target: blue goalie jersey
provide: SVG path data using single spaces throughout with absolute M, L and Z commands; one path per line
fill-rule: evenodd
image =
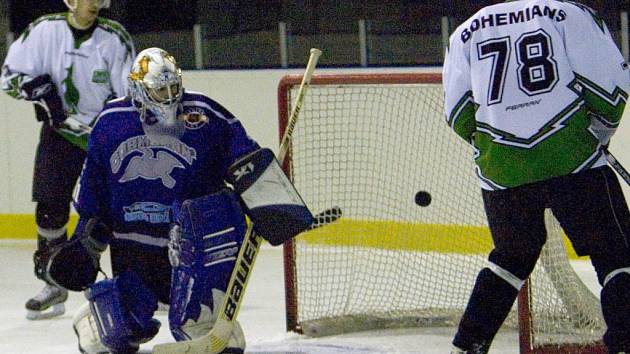
M 141 122 L 140 113 L 129 97 L 109 102 L 102 111 L 89 139 L 87 157 L 81 178 L 75 207 L 82 218 L 98 217 L 112 227 L 115 242 L 132 242 L 154 247 L 165 247 L 168 242 L 168 233 L 174 203 L 216 192 L 225 186 L 224 180 L 229 166 L 239 158 L 259 148 L 258 144 L 248 136 L 240 122 L 226 109 L 203 94 L 185 91 L 181 102 L 180 115 L 190 115 L 202 119 L 180 120 L 169 132 L 151 131 L 152 127 Z

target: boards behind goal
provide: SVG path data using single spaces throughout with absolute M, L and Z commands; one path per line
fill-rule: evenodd
M 425 326 L 456 326 L 465 307 L 478 271 L 486 265 L 486 257 L 492 246 L 472 158 L 473 151 L 448 128 L 443 115 L 443 95 L 440 74 L 355 74 L 314 76 L 293 136 L 290 154 L 284 166 L 309 207 L 316 211 L 335 204 L 342 208 L 344 215 L 337 223 L 300 236 L 285 245 L 285 268 L 287 329 L 313 336 L 318 336 L 376 329 Z M 562 232 L 550 212 L 547 216 L 549 239 L 530 281 L 519 296 L 519 314 L 513 311 L 505 325 L 519 328 L 521 353 L 605 353 L 599 341 L 605 329 L 598 300 L 584 285 L 570 266 Z M 287 76 L 281 80 L 278 90 L 280 129 L 282 135 L 301 76 Z M 432 200 L 427 207 L 416 206 L 414 198 L 418 191 L 428 191 Z

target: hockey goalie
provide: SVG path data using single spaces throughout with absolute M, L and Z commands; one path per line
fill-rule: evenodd
M 85 353 L 132 353 L 158 333 L 160 322 L 152 317 L 160 302 L 169 305 L 169 324 L 172 335 L 178 341 L 185 341 L 208 333 L 217 317 L 246 229 L 246 214 L 252 221 L 256 232 L 275 246 L 304 230 L 312 224 L 312 215 L 268 148 L 263 150 L 247 135 L 239 120 L 217 102 L 202 94 L 185 90 L 182 86 L 181 72 L 172 56 L 158 47 L 141 51 L 135 60 L 129 78 L 132 95 L 109 102 L 102 111 L 89 139 L 87 158 L 81 178 L 76 203 L 80 218 L 74 237 L 54 251 L 47 261 L 47 276 L 50 281 L 70 290 L 84 291 L 88 302 L 75 316 L 73 325 L 78 337 L 80 350 Z M 100 256 L 109 244 L 113 277 L 96 282 Z M 244 353 L 245 336 L 236 322 L 225 353 Z

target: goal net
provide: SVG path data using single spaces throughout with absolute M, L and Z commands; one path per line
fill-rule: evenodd
M 479 184 L 474 173 L 472 150 L 448 128 L 443 115 L 443 94 L 440 74 L 355 74 L 351 75 L 317 75 L 312 79 L 293 137 L 289 157 L 284 167 L 313 212 L 339 205 L 344 215 L 337 223 L 301 235 L 284 246 L 288 329 L 312 336 L 318 336 L 385 328 L 428 326 L 456 326 L 465 307 L 478 271 L 484 266 L 492 244 L 485 217 Z M 566 240 L 550 212 L 547 216 L 549 240 L 528 285 L 524 288 L 519 299 L 519 315 L 514 310 L 505 325 L 519 328 L 522 353 L 604 353 L 599 341 L 604 329 L 598 300 L 584 285 L 572 269 L 567 256 Z M 301 76 L 287 76 L 280 82 L 278 94 L 280 129 L 282 134 L 301 80 Z M 424 207 L 415 204 L 415 194 L 420 191 L 429 192 L 431 203 Z

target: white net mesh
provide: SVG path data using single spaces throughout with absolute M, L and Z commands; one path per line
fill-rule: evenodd
M 350 78 L 342 76 L 326 80 L 315 78 L 308 92 L 294 132 L 290 166 L 294 183 L 314 213 L 336 205 L 343 210 L 343 218 L 336 223 L 300 236 L 294 241 L 292 252 L 294 265 L 288 272 L 295 296 L 288 301 L 289 325 L 313 336 L 380 328 L 419 326 L 455 326 L 465 307 L 477 273 L 486 263 L 486 257 L 492 246 L 472 158 L 473 151 L 449 129 L 443 117 L 443 94 L 440 84 L 416 84 L 382 83 L 400 75 L 372 77 L 366 75 L 364 84 L 349 84 Z M 597 300 L 581 283 L 572 270 L 566 256 L 560 230 L 556 225 L 551 229 L 549 247 L 535 272 L 531 307 L 534 311 L 533 337 L 537 345 L 577 340 L 582 344 L 600 339 L 602 323 Z M 417 191 L 427 191 L 433 200 L 423 208 L 414 203 Z M 296 96 L 299 81 L 288 92 L 288 103 Z M 515 327 L 517 315 L 512 314 L 507 323 Z

